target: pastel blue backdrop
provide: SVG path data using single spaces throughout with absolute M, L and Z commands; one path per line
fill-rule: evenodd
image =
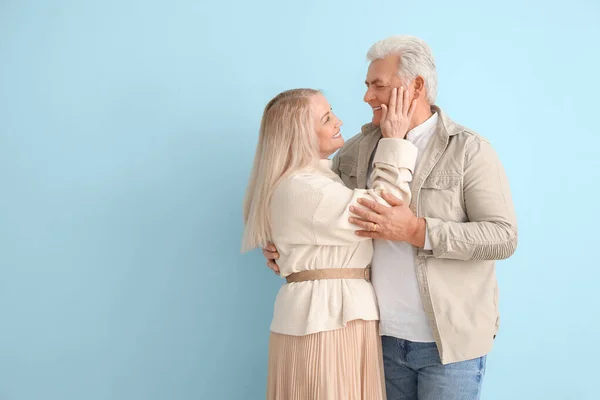
M 266 102 L 281 90 L 297 87 L 322 88 L 344 123 L 343 136 L 349 139 L 371 115 L 362 100 L 367 63 L 364 56 L 371 43 L 393 34 L 410 33 L 427 40 L 435 53 L 439 74 L 439 104 L 453 119 L 483 134 L 494 144 L 509 175 L 520 225 L 520 243 L 515 257 L 499 263 L 502 327 L 489 361 L 482 399 L 596 399 L 599 356 L 598 182 L 600 178 L 598 124 L 600 5 L 597 0 L 547 1 L 355 1 L 341 0 L 289 2 L 269 0 L 204 2 L 188 0 L 52 1 L 0 0 L 0 400 L 123 400 L 260 399 L 264 397 L 268 333 L 274 298 L 282 281 L 267 269 L 258 251 L 241 256 L 241 203 L 253 156 L 261 113 Z

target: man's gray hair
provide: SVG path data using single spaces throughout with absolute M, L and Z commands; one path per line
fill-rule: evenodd
M 422 40 L 416 37 L 405 35 L 398 35 L 386 38 L 372 45 L 367 54 L 367 60 L 372 61 L 384 58 L 391 55 L 398 56 L 400 60 L 398 74 L 404 85 L 408 86 L 416 77 L 421 76 L 424 80 L 428 103 L 434 105 L 437 95 L 437 75 L 434 58 L 430 47 Z

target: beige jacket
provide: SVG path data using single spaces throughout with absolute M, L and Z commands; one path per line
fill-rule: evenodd
M 373 255 L 372 239 L 357 236 L 355 232 L 359 227 L 349 222 L 351 204 L 357 206 L 356 199 L 366 197 L 387 205 L 380 195 L 382 190 L 393 193 L 405 201 L 410 202 L 410 185 L 418 151 L 412 143 L 402 139 L 382 139 L 374 156 L 372 178 L 373 182 L 372 189 L 349 189 L 331 169 L 331 161 L 322 159 L 319 169 L 303 169 L 286 178 L 275 187 L 270 206 L 270 217 L 273 241 L 280 255 L 278 263 L 282 277 L 301 271 L 331 268 L 365 268 L 371 263 Z M 357 319 L 377 320 L 379 316 L 375 294 L 371 283 L 363 279 L 327 279 L 283 284 L 275 302 L 271 331 L 282 334 L 299 336 L 343 328 L 347 322 Z
M 499 326 L 498 289 L 495 271 L 495 261 L 510 257 L 517 248 L 517 224 L 507 178 L 499 159 L 489 142 L 472 131 L 455 123 L 437 107 L 433 106 L 433 111 L 438 112 L 440 118 L 434 135 L 416 168 L 411 188 L 412 196 L 410 207 L 417 216 L 425 218 L 432 250 L 415 249 L 417 277 L 423 302 L 443 364 L 467 360 L 483 356 L 490 351 Z M 365 188 L 367 183 L 367 166 L 372 153 L 381 137 L 379 127 L 367 123 L 360 133 L 348 141 L 333 160 L 333 169 L 349 188 Z

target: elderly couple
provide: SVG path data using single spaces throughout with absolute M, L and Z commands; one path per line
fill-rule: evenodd
M 326 399 L 331 400 L 374 399 L 479 399 L 487 357 L 499 326 L 498 295 L 494 261 L 510 257 L 517 247 L 517 225 L 506 174 L 490 143 L 473 131 L 454 122 L 435 104 L 438 83 L 432 50 L 420 38 L 396 35 L 375 43 L 368 52 L 369 65 L 364 100 L 372 108 L 373 120 L 345 144 L 339 130 L 342 124 L 321 92 L 310 89 L 288 90 L 271 99 L 264 110 L 256 153 L 244 206 L 245 228 L 243 250 L 262 247 L 268 266 L 287 280 L 276 297 L 269 347 L 267 399 Z M 332 161 L 327 158 L 339 149 Z

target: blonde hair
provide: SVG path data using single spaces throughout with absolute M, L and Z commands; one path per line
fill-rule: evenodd
M 313 89 L 294 89 L 280 93 L 270 101 L 264 109 L 254 161 L 244 201 L 244 213 L 245 229 L 242 245 L 243 252 L 259 247 L 264 247 L 271 238 L 270 210 L 270 199 L 277 184 L 284 178 L 295 171 L 308 166 L 318 164 L 318 144 L 315 132 L 311 102 L 311 98 L 321 92 Z

